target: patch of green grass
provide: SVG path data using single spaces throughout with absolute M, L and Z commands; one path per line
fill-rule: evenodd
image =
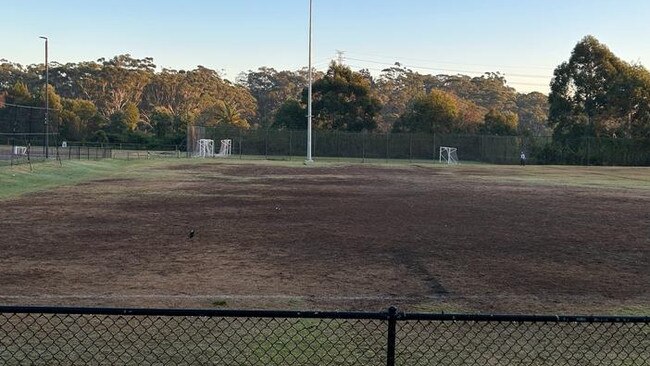
M 302 167 L 306 169 L 317 168 L 335 168 L 339 166 L 362 165 L 360 161 L 345 161 L 333 159 L 321 158 L 308 165 L 304 165 L 302 159 L 282 160 L 265 160 L 239 159 L 233 157 L 226 159 L 151 159 L 133 160 L 109 159 L 97 161 L 64 161 L 62 165 L 55 161 L 42 162 L 33 164 L 33 171 L 28 164 L 0 167 L 0 200 L 13 198 L 28 193 L 77 184 L 89 180 L 117 177 L 123 179 L 152 180 L 174 179 L 181 175 L 188 179 L 196 179 L 197 175 L 187 175 L 187 170 L 191 171 L 193 166 L 205 165 L 238 164 L 269 166 Z M 559 185 L 602 188 L 614 188 L 650 190 L 650 168 L 642 167 L 591 167 L 569 166 L 529 166 L 525 167 L 500 165 L 464 164 L 457 166 L 449 166 L 438 164 L 392 160 L 388 161 L 377 159 L 362 164 L 405 169 L 430 169 L 435 172 L 443 170 L 449 174 L 463 178 L 467 177 L 493 181 L 514 182 L 535 185 Z M 220 179 L 243 180 L 251 179 L 246 177 L 232 177 L 216 174 Z M 187 166 L 187 169 L 175 170 L 167 169 L 175 165 Z M 216 177 L 208 172 L 200 172 L 202 176 Z M 336 174 L 336 170 L 332 170 L 332 174 Z
M 650 316 L 650 304 L 643 305 L 639 304 L 640 305 L 628 305 L 617 308 L 612 310 L 611 314 L 622 316 Z
M 95 179 L 118 177 L 122 178 L 136 176 L 145 167 L 152 164 L 160 164 L 160 162 L 138 161 L 129 161 L 109 159 L 97 161 L 64 161 L 62 165 L 55 161 L 50 161 L 33 164 L 33 169 L 27 164 L 12 166 L 0 167 L 0 200 L 13 198 L 28 193 L 50 189 L 62 186 L 68 186 Z
M 527 166 L 477 165 L 467 166 L 463 165 L 452 171 L 456 174 L 470 176 L 491 181 L 508 181 L 534 185 L 554 185 L 614 189 L 633 189 L 650 190 L 650 168 L 644 167 L 602 167 L 566 166 Z
M 410 312 L 435 313 L 464 313 L 468 311 L 459 305 L 441 302 L 430 303 L 422 303 L 414 305 L 407 310 Z
M 223 300 L 215 300 L 211 302 L 211 305 L 214 307 L 222 307 L 227 306 L 227 301 Z
M 523 167 L 516 165 L 495 165 L 469 161 L 456 165 L 441 164 L 434 160 L 383 159 L 339 158 L 315 157 L 313 163 L 304 166 L 304 157 L 285 157 L 281 159 L 265 160 L 265 156 L 244 156 L 240 159 L 237 155 L 227 159 L 217 160 L 217 162 L 240 164 L 257 164 L 271 166 L 300 166 L 320 168 L 354 165 L 368 165 L 409 169 L 414 167 L 448 172 L 453 175 L 474 177 L 491 181 L 507 181 L 535 185 L 546 185 L 602 188 L 635 189 L 650 190 L 650 168 L 646 167 L 561 166 L 543 165 L 530 165 Z

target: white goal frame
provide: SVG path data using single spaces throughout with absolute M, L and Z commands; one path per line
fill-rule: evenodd
M 220 157 L 224 157 L 231 156 L 232 152 L 232 140 L 230 139 L 224 139 L 220 141 L 221 143 L 220 150 L 218 154 L 216 156 Z
M 439 150 L 439 162 L 441 163 L 445 163 L 449 165 L 455 165 L 459 164 L 459 162 L 457 154 L 457 148 L 453 147 L 447 147 L 441 146 Z
M 27 147 L 23 146 L 13 146 L 13 152 L 12 150 L 13 155 L 18 155 L 23 156 L 21 155 L 26 155 L 27 151 Z
M 197 142 L 196 154 L 195 155 L 196 157 L 200 157 L 204 158 L 209 157 L 213 157 L 214 155 L 214 140 L 208 139 L 199 139 Z

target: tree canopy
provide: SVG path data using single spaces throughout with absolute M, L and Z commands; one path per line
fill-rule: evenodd
M 257 115 L 253 120 L 253 125 L 263 127 L 267 127 L 273 123 L 274 119 L 280 108 L 284 103 L 290 100 L 299 99 L 305 86 L 307 85 L 307 70 L 300 70 L 295 72 L 289 71 L 276 71 L 274 68 L 262 67 L 255 71 L 250 71 L 239 76 L 238 80 L 240 84 L 246 88 L 256 100 L 257 104 Z
M 314 126 L 319 129 L 354 131 L 370 131 L 377 128 L 376 116 L 381 108 L 380 101 L 371 94 L 370 84 L 368 80 L 363 74 L 352 71 L 349 67 L 332 63 L 325 76 L 313 83 L 313 114 Z M 306 96 L 303 92 L 303 103 L 306 103 Z
M 492 109 L 484 117 L 485 122 L 481 129 L 484 134 L 495 135 L 515 135 L 518 127 L 518 117 L 515 113 L 507 111 L 503 112 Z
M 313 127 L 321 130 L 401 132 L 470 133 L 544 135 L 552 133 L 557 141 L 586 136 L 603 137 L 650 138 L 650 73 L 644 66 L 624 62 L 592 36 L 587 36 L 575 46 L 569 59 L 555 69 L 549 96 L 538 92 L 520 93 L 508 85 L 505 75 L 498 72 L 489 72 L 480 76 L 420 74 L 397 62 L 376 75 L 367 70 L 354 71 L 344 64 L 331 63 L 325 73 L 314 71 L 313 96 Z M 0 130 L 41 131 L 44 95 L 48 92 L 51 125 L 65 139 L 122 141 L 145 138 L 182 142 L 188 124 L 212 126 L 226 124 L 242 128 L 270 128 L 303 129 L 307 128 L 307 69 L 292 71 L 263 67 L 243 73 L 233 82 L 223 78 L 219 72 L 202 66 L 189 70 L 157 69 L 152 58 L 136 58 L 126 54 L 107 59 L 64 64 L 50 63 L 50 87 L 44 88 L 44 64 L 23 65 L 0 59 L 0 103 Z M 7 104 L 38 108 L 15 113 Z
M 123 139 L 136 132 L 147 133 L 161 138 L 166 136 L 180 140 L 185 133 L 185 126 L 199 121 L 208 124 L 228 123 L 244 128 L 250 127 L 249 122 L 256 117 L 257 101 L 245 87 L 222 79 L 218 72 L 201 66 L 189 71 L 164 69 L 156 74 L 152 58 L 137 59 L 127 55 L 120 55 L 110 59 L 100 59 L 96 61 L 64 64 L 52 63 L 50 70 L 51 85 L 48 89 L 51 110 L 50 117 L 54 127 L 59 129 L 64 138 L 84 140 L 93 140 L 100 129 L 105 132 L 98 136 L 107 136 L 112 139 Z M 42 98 L 44 67 L 40 65 L 23 66 L 3 61 L 0 65 L 0 91 L 5 90 L 12 103 L 28 106 L 43 106 Z M 0 126 L 9 124 L 11 120 L 7 115 L 8 111 L 0 109 Z
M 578 43 L 573 50 L 570 59 L 558 66 L 555 70 L 549 97 L 549 125 L 553 128 L 555 136 L 561 138 L 573 138 L 581 136 L 610 137 L 648 137 L 650 118 L 650 72 L 640 65 L 632 65 L 616 57 L 608 48 L 592 36 L 587 36 Z
M 415 132 L 438 133 L 448 133 L 452 131 L 455 123 L 459 115 L 459 107 L 456 98 L 449 93 L 439 90 L 432 90 L 429 94 L 416 97 L 407 110 L 398 120 L 393 129 L 398 132 Z

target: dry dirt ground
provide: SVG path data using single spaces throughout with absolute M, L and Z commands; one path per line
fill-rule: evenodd
M 650 313 L 650 189 L 586 187 L 505 180 L 483 168 L 478 174 L 473 168 L 389 167 L 362 165 L 314 167 L 224 163 L 191 164 L 179 162 L 149 168 L 138 177 L 98 180 L 0 201 L 0 304 L 42 304 L 157 307 L 199 307 L 379 310 L 395 304 L 405 310 L 522 313 Z

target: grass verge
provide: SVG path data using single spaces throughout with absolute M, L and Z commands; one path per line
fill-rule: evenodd
M 119 175 L 126 175 L 131 174 L 138 168 L 151 163 L 146 161 L 101 160 L 99 161 L 64 161 L 62 165 L 55 161 L 51 161 L 33 164 L 33 170 L 26 164 L 0 168 L 0 200 L 10 199 L 28 193 L 50 189 L 61 186 L 67 186 L 94 179 L 99 179 Z
M 295 167 L 304 166 L 302 160 L 279 160 L 225 159 L 221 160 L 193 159 L 148 159 L 134 160 L 108 159 L 96 161 L 64 161 L 61 166 L 57 161 L 42 162 L 33 164 L 33 170 L 26 164 L 0 167 L 0 200 L 10 199 L 28 193 L 77 184 L 86 181 L 113 177 L 147 179 L 158 179 L 173 174 L 166 168 L 176 164 L 202 165 L 207 164 L 250 164 L 270 166 L 290 166 Z M 365 164 L 389 167 L 443 169 L 455 175 L 471 177 L 488 180 L 512 181 L 532 185 L 560 185 L 601 188 L 616 188 L 650 190 L 650 168 L 608 167 L 540 166 L 531 166 L 523 168 L 518 166 L 471 164 L 450 167 L 440 164 L 398 161 L 367 160 Z M 342 165 L 361 164 L 359 163 L 324 159 L 311 164 L 309 167 L 331 168 Z

